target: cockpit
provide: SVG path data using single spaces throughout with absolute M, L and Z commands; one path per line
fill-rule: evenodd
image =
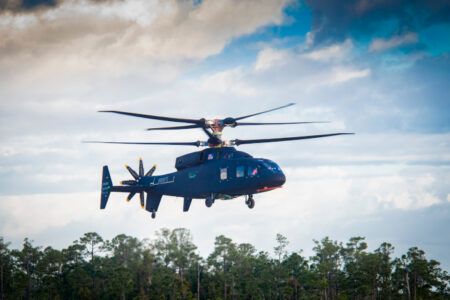
M 201 152 L 201 160 L 205 162 L 205 161 L 218 160 L 218 159 L 223 160 L 228 160 L 240 158 L 251 158 L 252 156 L 247 153 L 240 151 L 235 150 L 234 148 L 228 147 L 224 147 L 222 148 L 214 148 L 206 149 Z
M 261 167 L 262 167 L 271 171 L 275 173 L 282 173 L 282 171 L 280 167 L 274 162 L 270 160 L 266 159 L 259 159 L 257 160 Z

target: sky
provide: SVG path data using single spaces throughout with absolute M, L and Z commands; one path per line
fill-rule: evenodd
M 253 0 L 154 1 L 146 0 L 0 0 L 0 235 L 18 248 L 26 236 L 38 245 L 67 246 L 86 232 L 95 231 L 107 239 L 123 233 L 141 238 L 153 238 L 157 229 L 184 227 L 191 230 L 199 252 L 206 257 L 214 247 L 214 237 L 223 234 L 238 242 L 250 242 L 260 250 L 272 251 L 277 233 L 283 233 L 290 241 L 289 250 L 311 255 L 314 240 L 327 236 L 344 242 L 354 236 L 365 236 L 371 251 L 387 240 L 396 247 L 396 256 L 416 245 L 450 271 L 450 56 L 450 5 L 448 1 L 358 0 L 335 1 Z M 114 184 L 130 177 L 123 164 L 137 168 L 139 156 L 143 158 L 146 169 L 157 163 L 156 175 L 174 171 L 175 158 L 197 148 L 82 144 L 84 140 L 160 141 L 194 141 L 205 138 L 200 129 L 165 133 L 144 131 L 149 127 L 173 125 L 164 122 L 97 113 L 98 110 L 119 110 L 187 118 L 240 116 L 296 102 L 293 107 L 249 119 L 253 121 L 327 121 L 331 123 L 291 126 L 224 129 L 224 138 L 263 138 L 353 131 L 357 135 L 273 144 L 243 145 L 240 150 L 277 161 L 288 179 L 282 189 L 255 195 L 256 207 L 249 211 L 241 197 L 232 201 L 218 201 L 208 209 L 202 200 L 194 200 L 188 213 L 182 213 L 182 198 L 164 197 L 155 220 L 139 206 L 137 199 L 127 203 L 125 194 L 112 194 L 106 210 L 99 210 L 101 167 L 108 164 Z

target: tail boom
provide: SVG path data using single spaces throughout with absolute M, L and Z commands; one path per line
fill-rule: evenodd
M 139 193 L 143 191 L 145 191 L 143 187 L 139 186 L 114 186 L 112 182 L 108 167 L 109 166 L 103 166 L 101 194 L 100 209 L 105 209 L 111 192 L 134 193 Z

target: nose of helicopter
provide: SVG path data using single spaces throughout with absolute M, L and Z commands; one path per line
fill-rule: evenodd
M 286 179 L 285 175 L 281 172 L 279 173 L 273 174 L 271 178 L 271 186 L 278 187 L 283 185 L 286 181 Z

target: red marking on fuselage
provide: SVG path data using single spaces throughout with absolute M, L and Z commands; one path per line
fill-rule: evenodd
M 260 189 L 257 189 L 257 191 L 258 193 L 263 192 L 265 192 L 273 190 L 279 188 L 281 188 L 281 186 L 278 186 L 274 187 L 264 187 Z

